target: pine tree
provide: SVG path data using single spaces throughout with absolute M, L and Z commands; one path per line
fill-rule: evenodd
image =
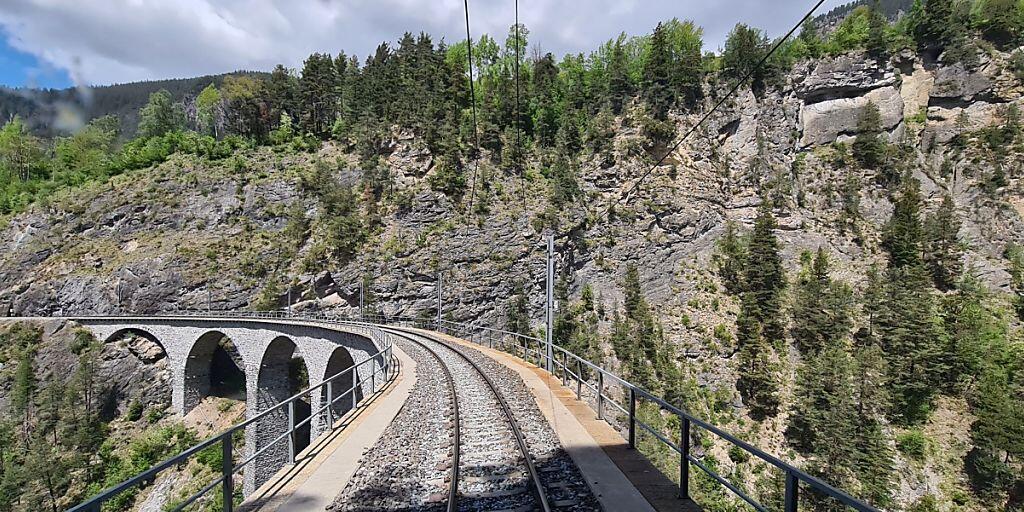
M 722 280 L 727 291 L 735 296 L 743 292 L 743 275 L 746 257 L 746 248 L 744 242 L 738 234 L 735 222 L 727 221 L 725 227 L 725 232 L 716 244 L 717 248 L 715 259 L 719 275 Z
M 740 23 L 735 26 L 728 36 L 721 57 L 723 75 L 727 78 L 737 80 L 748 76 L 752 89 L 757 95 L 764 91 L 766 84 L 766 76 L 763 68 L 758 68 L 757 65 L 768 51 L 768 44 L 767 39 L 761 31 Z
M 513 298 L 509 307 L 506 321 L 505 330 L 515 333 L 527 335 L 530 331 L 528 305 L 526 295 L 522 281 L 516 280 L 513 285 Z
M 861 111 L 857 127 L 858 133 L 853 144 L 853 154 L 862 167 L 869 168 L 877 168 L 885 161 L 886 143 L 882 135 L 881 118 L 879 108 L 870 100 Z
M 914 34 L 919 46 L 928 49 L 942 49 L 953 40 L 956 35 L 952 27 L 956 24 L 953 19 L 953 0 L 926 0 Z
M 609 81 L 609 101 L 612 112 L 617 115 L 621 113 L 625 104 L 627 103 L 632 94 L 632 90 L 629 75 L 627 58 L 623 44 L 624 36 L 620 36 L 614 43 L 608 69 Z
M 924 227 L 924 250 L 923 259 L 929 270 L 936 287 L 941 290 L 946 291 L 953 289 L 963 270 L 963 251 L 958 234 L 961 224 L 950 195 L 945 195 L 939 207 L 935 213 L 927 218 Z
M 879 60 L 885 57 L 888 50 L 888 45 L 886 39 L 886 33 L 887 23 L 885 18 L 880 9 L 878 1 L 876 0 L 869 10 L 868 17 L 869 28 L 866 48 L 869 55 Z
M 765 204 L 760 207 L 747 248 L 746 265 L 744 271 L 744 292 L 750 294 L 757 307 L 750 311 L 756 315 L 753 319 L 762 324 L 762 335 L 773 342 L 782 339 L 783 329 L 780 317 L 781 293 L 786 284 L 784 272 L 781 262 L 779 243 L 774 233 L 776 222 L 769 206 Z
M 813 354 L 829 346 L 834 346 L 840 343 L 847 337 L 852 326 L 850 311 L 852 303 L 852 291 L 848 286 L 834 281 L 830 278 L 828 257 L 824 250 L 819 248 L 810 269 L 797 285 L 795 302 L 792 313 L 793 324 L 790 333 L 798 348 L 806 355 Z
M 908 178 L 905 182 L 899 194 L 894 202 L 894 212 L 883 230 L 882 247 L 889 253 L 889 269 L 894 269 L 917 266 L 922 263 L 922 246 L 923 230 L 920 217 L 921 198 L 920 193 L 920 184 L 916 179 Z
M 779 411 L 780 401 L 778 391 L 780 380 L 777 366 L 774 362 L 774 350 L 763 334 L 762 324 L 759 318 L 763 318 L 763 313 L 757 303 L 754 294 L 745 291 L 742 299 L 741 310 L 737 319 L 738 370 L 739 374 L 736 385 L 746 406 L 750 408 L 751 415 L 756 419 L 762 419 L 769 416 L 773 416 Z
M 878 320 L 878 335 L 888 359 L 893 402 L 892 417 L 902 424 L 916 424 L 926 420 L 931 410 L 932 401 L 947 371 L 944 350 L 948 345 L 937 306 L 930 278 L 922 264 L 890 268 L 886 304 Z
M 822 39 L 815 18 L 811 17 L 801 26 L 801 31 L 798 37 L 804 44 L 807 49 L 809 58 L 817 58 L 821 56 Z
M 672 60 L 666 32 L 663 24 L 659 23 L 652 34 L 649 52 L 643 69 L 644 85 L 643 96 L 656 120 L 662 121 L 666 120 L 669 108 L 673 102 L 673 94 L 670 82 Z

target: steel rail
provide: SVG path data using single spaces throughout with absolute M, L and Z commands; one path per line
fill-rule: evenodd
M 530 479 L 532 483 L 533 493 L 538 506 L 545 512 L 551 512 L 551 506 L 548 500 L 528 446 L 509 405 L 500 392 L 498 387 L 482 368 L 464 353 L 450 344 L 434 336 L 414 331 L 412 332 L 399 328 L 383 330 L 398 335 L 403 332 L 411 336 L 410 338 L 419 337 L 438 344 L 449 350 L 468 363 L 480 375 L 496 398 L 510 426 L 518 446 L 524 457 Z M 432 350 L 419 340 L 413 340 L 420 346 Z
M 459 409 L 459 402 L 453 377 L 450 370 L 438 354 L 432 349 L 407 334 L 395 332 L 390 333 L 416 344 L 425 350 L 436 360 L 440 367 L 451 392 L 455 426 L 454 433 L 451 477 L 449 486 L 447 512 L 454 512 L 458 511 L 458 484 L 460 476 L 461 430 L 461 419 Z

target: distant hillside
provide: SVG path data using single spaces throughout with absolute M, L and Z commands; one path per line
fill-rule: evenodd
M 226 76 L 239 74 L 258 75 L 263 73 L 248 71 L 228 73 L 191 78 L 147 81 L 87 88 L 85 92 L 75 88 L 36 90 L 0 88 L 0 119 L 5 121 L 16 115 L 20 116 L 37 135 L 50 136 L 65 133 L 77 124 L 105 115 L 115 115 L 121 120 L 122 136 L 127 137 L 134 135 L 138 122 L 138 111 L 147 101 L 150 94 L 161 89 L 168 90 L 176 102 L 186 97 L 196 95 L 212 81 L 219 87 Z
M 864 5 L 870 6 L 874 5 L 876 0 L 858 0 L 839 6 L 820 16 L 816 20 L 822 25 L 828 26 L 837 22 L 858 7 Z M 878 7 L 889 20 L 895 20 L 900 14 L 909 12 L 913 5 L 914 0 L 879 0 Z

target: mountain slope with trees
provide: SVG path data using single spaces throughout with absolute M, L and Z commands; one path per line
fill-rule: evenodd
M 1024 248 L 1024 136 L 1021 132 L 1024 5 L 991 0 L 963 3 L 917 2 L 897 21 L 870 5 L 855 7 L 831 29 L 811 24 L 756 69 L 772 42 L 759 29 L 737 24 L 720 55 L 704 52 L 700 27 L 671 19 L 644 36 L 614 38 L 590 54 L 530 56 L 526 27 L 512 27 L 502 44 L 485 35 L 473 43 L 476 123 L 470 101 L 466 44 L 435 44 L 427 34 L 405 34 L 395 46 L 385 42 L 368 58 L 313 54 L 297 72 L 280 67 L 268 76 L 231 76 L 200 88 L 191 102 L 155 91 L 141 110 L 138 137 L 119 143 L 117 120 L 101 117 L 67 138 L 41 139 L 16 120 L 0 131 L 0 173 L 9 178 L 1 196 L 0 304 L 16 314 L 50 314 L 62 311 L 166 311 L 191 307 L 272 309 L 282 307 L 291 289 L 297 308 L 352 313 L 358 307 L 358 282 L 373 293 L 368 307 L 387 314 L 433 317 L 435 273 L 443 270 L 449 291 L 444 316 L 527 332 L 542 329 L 543 234 L 556 234 L 559 309 L 554 328 L 559 343 L 597 360 L 681 406 L 884 510 L 1013 510 L 1024 501 L 1020 428 L 1024 423 Z M 781 475 L 707 435 L 694 434 L 695 456 L 771 507 L 782 500 Z M 693 495 L 708 510 L 733 510 L 740 505 L 723 487 L 694 471 Z M 753 79 L 657 166 L 651 168 L 739 76 Z M 641 439 L 641 449 L 674 476 L 675 458 L 649 439 Z M 645 420 L 678 437 L 677 421 L 641 407 Z M 808 508 L 832 511 L 834 503 L 804 492 Z

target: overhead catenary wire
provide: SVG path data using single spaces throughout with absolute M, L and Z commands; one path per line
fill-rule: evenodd
M 472 51 L 472 42 L 470 28 L 470 17 L 468 5 L 468 0 L 464 0 L 467 52 L 467 61 L 469 72 L 469 81 L 471 108 L 475 142 L 474 167 L 471 183 L 471 191 L 468 208 L 468 211 L 472 212 L 472 207 L 475 196 L 476 180 L 479 167 L 480 145 L 476 106 Z
M 813 6 L 785 35 L 778 39 L 772 47 L 754 66 L 738 79 L 725 95 L 675 142 L 661 157 L 634 181 L 632 185 L 618 195 L 595 220 L 595 222 L 603 217 L 608 217 L 617 205 L 624 199 L 628 197 L 674 152 L 727 101 L 751 78 L 760 70 L 771 56 L 808 20 L 809 20 L 826 0 L 818 0 Z M 570 232 L 583 227 L 587 220 L 585 218 L 580 222 L 574 225 Z

